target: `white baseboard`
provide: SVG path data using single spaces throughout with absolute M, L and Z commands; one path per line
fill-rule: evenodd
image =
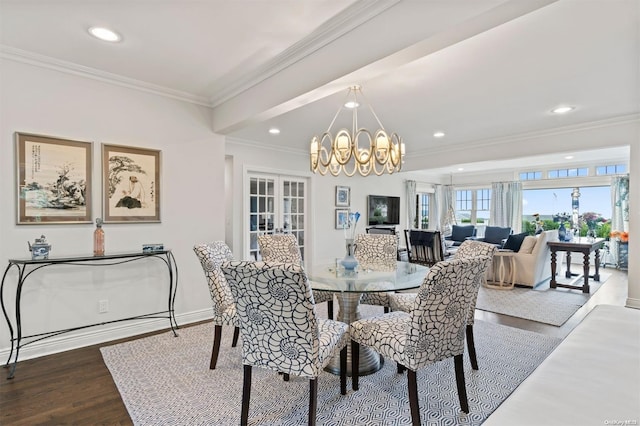
M 640 299 L 631 298 L 627 298 L 625 307 L 626 306 L 627 307 L 638 309 L 640 309 Z
M 67 333 L 30 344 L 20 349 L 19 361 L 30 359 L 61 352 L 142 334 L 165 329 L 170 329 L 167 318 L 157 318 L 155 319 L 134 320 L 110 324 L 103 326 L 98 326 L 71 333 Z M 212 318 L 212 309 L 208 308 L 197 311 L 176 315 L 176 320 L 179 326 L 210 319 Z M 11 347 L 0 349 L 0 359 L 3 364 L 7 360 Z

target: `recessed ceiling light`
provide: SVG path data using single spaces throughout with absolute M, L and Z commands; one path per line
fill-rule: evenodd
M 554 108 L 551 112 L 555 114 L 562 114 L 567 113 L 575 109 L 575 107 L 571 106 L 560 106 L 555 108 Z
M 461 171 L 465 170 L 464 169 L 463 167 L 460 167 L 456 170 Z
M 87 31 L 92 35 L 97 38 L 104 41 L 113 42 L 117 42 L 122 39 L 120 35 L 113 31 L 109 29 L 102 27 L 92 27 Z
M 574 157 L 573 155 L 570 155 L 563 157 L 568 160 L 573 159 Z
M 344 106 L 347 108 L 353 109 L 359 107 L 359 103 L 355 101 L 349 101 L 344 104 Z
M 441 138 L 445 136 L 445 133 L 441 131 L 438 131 L 433 134 L 433 137 L 437 138 Z
M 270 128 L 269 131 L 270 134 L 276 135 L 280 133 L 280 130 L 277 128 Z

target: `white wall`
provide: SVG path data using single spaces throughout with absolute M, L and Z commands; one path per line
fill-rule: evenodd
M 1 63 L 0 86 L 0 192 L 3 202 L 0 206 L 0 263 L 4 266 L 9 258 L 28 258 L 27 242 L 44 234 L 52 245 L 52 255 L 88 254 L 92 249 L 93 224 L 59 225 L 16 225 L 14 132 L 25 132 L 93 142 L 93 218 L 101 217 L 101 142 L 162 150 L 161 224 L 106 224 L 106 251 L 140 251 L 142 243 L 161 242 L 173 250 L 179 269 L 179 284 L 175 307 L 179 323 L 210 317 L 210 301 L 202 270 L 192 250 L 195 242 L 224 239 L 224 138 L 211 132 L 209 109 L 160 96 L 3 58 Z M 139 266 L 92 268 L 71 266 L 51 267 L 32 275 L 25 286 L 22 301 L 25 334 L 104 321 L 146 312 L 166 309 L 168 287 L 161 263 L 147 262 Z M 21 359 L 132 334 L 148 329 L 168 327 L 168 320 L 157 320 L 147 324 L 130 322 L 90 329 L 28 346 L 21 354 Z M 7 277 L 4 295 L 13 314 L 16 274 L 13 270 Z M 0 357 L 6 357 L 9 346 L 9 332 L 3 318 L 0 322 Z M 99 299 L 110 299 L 110 312 L 98 315 Z
M 401 222 L 406 216 L 406 207 L 404 198 L 404 176 L 400 174 L 381 176 L 372 176 L 365 178 L 355 176 L 350 178 L 344 177 L 323 176 L 311 173 L 309 169 L 309 160 L 306 145 L 296 152 L 260 148 L 259 145 L 245 143 L 229 139 L 227 143 L 227 155 L 233 156 L 233 170 L 234 212 L 242 212 L 243 200 L 243 178 L 248 171 L 262 171 L 309 178 L 309 213 L 307 217 L 310 235 L 306 239 L 307 255 L 317 259 L 331 259 L 344 256 L 344 231 L 335 229 L 335 187 L 338 185 L 351 187 L 351 210 L 360 212 L 362 216 L 357 226 L 357 232 L 361 233 L 365 232 L 367 216 L 367 195 L 388 195 L 401 196 Z M 233 214 L 234 256 L 242 256 L 243 216 L 238 214 Z M 406 227 L 403 223 L 398 229 Z

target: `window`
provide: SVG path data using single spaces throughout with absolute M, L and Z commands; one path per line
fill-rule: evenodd
M 520 180 L 540 180 L 542 175 L 543 174 L 539 171 L 535 171 L 537 172 L 523 172 L 519 174 L 520 178 Z
M 430 194 L 426 193 L 420 193 L 416 195 L 416 223 L 414 223 L 414 227 L 420 229 L 429 229 L 429 214 L 430 198 Z
M 574 168 L 570 169 L 563 169 L 549 170 L 548 177 L 552 179 L 559 178 L 577 177 L 581 177 L 588 176 L 588 168 Z
M 473 224 L 484 223 L 488 223 L 489 217 L 491 190 L 487 188 L 482 189 L 472 190 L 457 190 L 456 193 L 455 212 L 456 220 L 459 223 L 468 223 Z
M 609 175 L 626 173 L 626 166 L 623 164 L 620 164 L 616 165 L 596 166 L 596 175 Z

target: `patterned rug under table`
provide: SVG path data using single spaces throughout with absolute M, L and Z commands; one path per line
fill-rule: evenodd
M 231 348 L 232 328 L 224 330 L 217 370 L 208 370 L 214 325 L 208 323 L 180 329 L 178 338 L 169 332 L 120 344 L 101 348 L 104 360 L 111 373 L 134 424 L 140 425 L 239 425 L 242 382 L 241 347 Z M 424 425 L 479 425 L 540 363 L 561 340 L 540 334 L 478 320 L 474 327 L 480 369 L 473 372 L 465 355 L 465 374 L 470 407 L 470 414 L 460 412 L 455 382 L 453 363 L 451 359 L 434 364 L 418 373 L 419 392 L 422 421 Z M 319 375 L 317 425 L 411 425 L 407 391 L 407 374 L 397 374 L 395 362 L 386 362 L 379 372 L 360 378 L 360 389 L 355 393 L 348 378 L 348 395 L 340 396 L 338 376 L 325 372 Z M 293 425 L 306 424 L 308 412 L 308 380 L 292 376 L 290 382 L 284 382 L 281 375 L 254 367 L 249 422 L 255 425 Z

